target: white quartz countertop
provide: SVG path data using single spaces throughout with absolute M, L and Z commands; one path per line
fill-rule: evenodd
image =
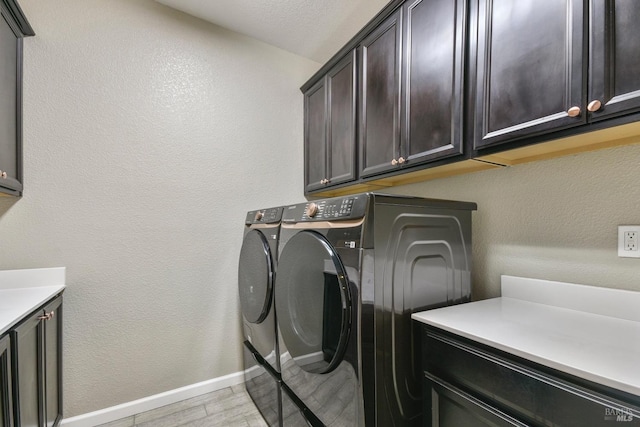
M 8 331 L 11 327 L 50 299 L 64 290 L 65 286 L 65 268 L 52 268 L 0 271 L 0 336 Z
M 504 276 L 502 286 L 502 297 L 416 313 L 412 315 L 413 319 L 566 373 L 636 395 L 640 395 L 640 370 L 637 365 L 640 360 L 640 292 L 635 292 Z

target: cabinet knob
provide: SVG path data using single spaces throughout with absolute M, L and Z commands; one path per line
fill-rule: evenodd
M 325 184 L 329 184 L 330 182 L 330 180 L 328 179 L 323 180 L 325 181 Z
M 398 160 L 394 159 L 392 159 L 391 163 L 394 167 L 395 166 L 398 164 Z
M 580 107 L 576 106 L 574 106 L 570 108 L 569 109 L 567 112 L 568 116 L 571 117 L 576 117 L 580 115 L 581 111 Z
M 601 101 L 597 100 L 594 100 L 590 102 L 587 107 L 588 111 L 593 112 L 599 111 L 602 105 Z
M 398 160 L 399 165 L 400 164 L 404 164 L 406 161 L 407 160 L 402 157 L 401 156 Z
M 5 171 L 1 171 L 0 169 L 0 177 L 4 179 L 8 178 L 7 177 L 7 173 Z

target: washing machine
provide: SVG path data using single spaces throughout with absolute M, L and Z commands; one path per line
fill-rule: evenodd
M 282 418 L 279 356 L 276 321 L 274 306 L 274 283 L 276 270 L 278 241 L 283 208 L 276 207 L 248 212 L 245 219 L 245 227 L 238 268 L 238 288 L 242 317 L 243 339 L 244 382 L 248 393 L 251 397 L 269 426 L 280 426 Z
M 471 231 L 472 211 L 478 209 L 474 203 L 367 193 L 292 205 L 284 208 L 280 236 L 278 272 L 275 287 L 275 302 L 280 335 L 281 381 L 300 404 L 326 426 L 410 426 L 418 424 L 421 416 L 421 344 L 419 327 L 409 317 L 415 312 L 469 301 L 471 292 Z
M 278 244 L 283 207 L 277 207 L 248 211 L 245 220 L 245 227 L 238 268 L 238 286 L 242 316 L 243 342 L 244 383 L 248 393 L 268 425 L 273 426 L 296 427 L 307 425 L 315 426 L 320 425 L 307 408 L 287 395 L 280 378 L 280 360 L 274 301 L 274 283 L 277 264 Z

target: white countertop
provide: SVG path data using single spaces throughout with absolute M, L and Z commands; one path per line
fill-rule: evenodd
M 0 271 L 0 335 L 4 334 L 16 323 L 53 297 L 61 292 L 65 287 L 65 267 L 51 268 Z
M 412 315 L 413 319 L 566 373 L 640 396 L 640 370 L 637 365 L 640 360 L 640 292 L 636 292 L 503 276 L 502 285 L 502 297 L 416 313 Z

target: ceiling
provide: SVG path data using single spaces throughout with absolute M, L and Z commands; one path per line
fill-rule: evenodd
M 241 33 L 320 63 L 326 62 L 387 4 L 388 0 L 156 0 L 158 2 L 236 32 Z

